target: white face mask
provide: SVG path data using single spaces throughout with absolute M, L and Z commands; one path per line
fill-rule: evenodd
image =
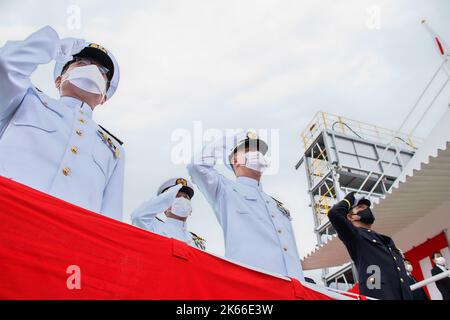
M 444 257 L 439 257 L 435 259 L 436 263 L 437 264 L 441 266 L 445 266 L 446 262 L 446 261 Z
M 187 217 L 191 214 L 192 210 L 191 204 L 190 200 L 187 199 L 182 197 L 177 197 L 173 202 L 170 211 L 177 216 L 182 218 L 186 218 Z
M 100 94 L 105 95 L 106 91 L 106 81 L 102 74 L 96 65 L 91 64 L 86 66 L 77 67 L 67 72 L 62 82 L 68 81 L 77 87 L 85 91 L 95 94 Z
M 266 168 L 267 168 L 269 164 L 267 160 L 263 154 L 261 152 L 257 151 L 250 151 L 245 154 L 246 160 L 246 162 L 244 166 L 250 169 L 263 173 Z
M 407 272 L 411 273 L 413 270 L 413 269 L 412 265 L 408 264 L 405 264 L 405 268 Z

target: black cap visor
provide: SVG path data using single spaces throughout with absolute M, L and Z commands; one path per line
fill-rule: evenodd
M 81 57 L 90 58 L 96 61 L 109 70 L 107 76 L 110 82 L 114 74 L 114 64 L 112 60 L 108 55 L 108 54 L 101 50 L 97 48 L 91 47 L 87 47 L 77 54 L 74 55 L 74 59 L 76 57 Z

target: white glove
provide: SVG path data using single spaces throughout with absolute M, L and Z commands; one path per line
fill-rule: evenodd
M 209 166 L 213 166 L 216 164 L 217 160 L 222 158 L 226 154 L 225 150 L 224 137 L 220 137 L 220 138 L 208 143 L 204 146 L 200 152 L 194 154 L 193 161 L 194 164 L 200 164 Z
M 236 134 L 229 134 L 222 137 L 222 144 L 223 160 L 224 164 L 229 162 L 229 157 L 232 151 L 236 148 L 238 141 L 236 140 L 239 133 L 234 133 Z
M 166 210 L 170 208 L 176 197 L 179 191 L 183 186 L 181 184 L 177 184 L 177 185 L 171 187 L 164 192 L 158 196 L 159 202 L 161 206 L 161 212 Z
M 133 212 L 132 217 L 133 220 L 137 219 L 139 220 L 152 219 L 159 213 L 161 213 L 169 209 L 177 195 L 178 192 L 182 187 L 181 183 L 177 185 L 172 187 L 158 196 L 153 197 L 148 201 L 144 202 L 140 207 Z
M 73 58 L 73 54 L 79 53 L 85 46 L 86 42 L 82 39 L 72 38 L 65 38 L 60 40 L 59 46 L 55 59 L 55 61 L 59 63 L 64 64 L 72 60 Z

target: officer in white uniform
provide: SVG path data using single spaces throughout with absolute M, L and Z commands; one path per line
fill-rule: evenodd
M 122 219 L 124 152 L 119 141 L 92 120 L 92 111 L 97 105 L 102 104 L 114 94 L 119 80 L 119 68 L 113 56 L 103 48 L 95 44 L 72 38 L 60 40 L 58 35 L 52 28 L 47 26 L 39 30 L 22 41 L 9 41 L 0 51 L 0 175 L 11 179 L 79 206 L 105 215 L 118 220 Z M 54 76 L 56 85 L 59 89 L 62 97 L 58 100 L 52 99 L 33 86 L 29 77 L 39 65 L 48 63 L 56 59 Z
M 194 191 L 193 187 L 189 181 L 183 178 L 173 178 L 162 184 L 158 190 L 157 195 L 148 201 L 144 203 L 132 213 L 132 224 L 148 231 L 185 242 L 200 249 L 205 250 L 205 240 L 193 233 L 188 231 L 186 221 L 192 212 L 192 208 L 190 202 L 194 195 Z M 156 216 L 160 213 L 167 215 L 165 221 Z
M 282 203 L 268 195 L 263 191 L 260 180 L 263 171 L 268 165 L 265 155 L 268 149 L 268 145 L 253 132 L 242 132 L 232 137 L 232 141 L 224 137 L 205 146 L 201 153 L 195 155 L 192 163 L 187 166 L 193 182 L 197 185 L 211 205 L 224 232 L 225 248 L 226 257 L 249 266 L 298 279 L 304 281 L 301 264 L 291 223 L 291 217 L 289 211 L 283 207 Z M 235 181 L 230 180 L 218 173 L 214 167 L 217 160 L 223 158 L 228 168 L 232 169 L 237 177 Z

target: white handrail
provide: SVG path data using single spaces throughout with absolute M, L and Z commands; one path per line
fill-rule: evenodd
M 441 87 L 438 92 L 433 99 L 425 111 L 424 114 L 425 115 L 428 113 L 438 96 L 439 96 L 450 80 L 450 75 L 444 66 L 444 68 L 443 69 L 447 75 L 447 79 L 443 85 Z M 420 117 L 422 118 L 417 122 L 415 126 L 411 131 L 412 132 L 414 132 L 420 124 L 424 117 Z
M 445 68 L 445 60 L 442 62 L 430 81 L 422 92 L 418 99 L 397 131 L 396 130 L 395 136 L 400 132 L 419 103 L 422 99 L 425 93 L 439 72 L 439 71 L 444 70 L 448 77 L 446 81 L 434 97 L 429 105 L 425 111 L 421 116 L 416 124 L 409 134 L 411 135 L 415 130 L 428 112 L 436 100 L 448 83 L 450 79 L 449 74 Z M 390 149 L 392 144 L 395 139 L 394 137 L 386 146 L 382 154 L 374 165 L 373 168 L 363 182 L 358 190 L 358 194 L 359 193 L 372 175 L 381 161 L 382 161 L 387 150 Z M 371 195 L 380 181 L 385 175 L 385 170 L 377 180 L 374 186 L 370 191 L 369 196 Z M 390 167 L 397 156 L 398 152 L 396 154 L 387 167 L 390 168 Z
M 342 295 L 348 295 L 352 296 L 356 299 L 360 300 L 361 295 L 353 292 L 344 291 L 337 289 L 329 287 L 326 287 L 327 290 L 332 291 L 336 293 L 338 293 Z M 363 296 L 368 300 L 378 300 L 378 299 L 366 296 Z
M 337 300 L 356 300 L 354 299 L 358 297 L 352 298 L 347 295 L 354 296 L 359 296 L 358 294 L 339 290 L 324 286 L 318 286 L 320 285 L 304 282 L 300 282 L 303 286 L 323 294 L 328 296 Z
M 424 112 L 419 120 L 414 127 L 410 132 L 409 135 L 412 135 L 413 133 L 417 128 L 431 108 L 438 97 L 446 86 L 450 80 L 450 75 L 432 100 L 425 111 Z M 386 173 L 391 167 L 394 162 L 397 158 L 401 151 L 402 150 L 398 149 L 397 150 L 394 156 L 389 163 L 381 175 L 377 180 L 373 187 L 370 191 L 368 195 L 368 197 L 370 197 L 382 179 L 386 174 Z M 391 187 L 393 186 L 392 184 Z
M 416 290 L 431 283 L 432 283 L 447 277 L 450 277 L 450 270 L 443 272 L 429 278 L 423 280 L 412 285 L 411 288 L 412 291 Z
M 405 124 L 421 100 L 431 84 L 441 69 L 446 73 L 447 77 L 446 81 L 435 96 L 412 130 L 409 135 L 410 135 L 414 132 L 430 109 L 439 95 L 446 86 L 450 79 L 450 70 L 448 70 L 448 66 L 446 64 L 448 61 L 450 56 L 448 53 L 446 56 L 442 56 L 442 62 L 441 64 L 419 97 L 411 110 L 403 122 L 395 135 L 396 136 L 401 129 Z M 363 182 L 358 191 L 358 194 L 367 182 L 380 162 L 383 158 L 385 153 L 389 148 L 395 138 L 395 137 L 389 143 L 384 150 L 383 154 L 374 166 L 372 170 Z M 370 192 L 369 195 L 370 196 L 374 190 L 385 174 L 386 169 L 379 178 Z M 426 28 L 433 38 L 436 37 L 429 27 L 426 23 L 426 20 L 422 20 L 422 24 L 424 24 Z M 397 156 L 397 154 L 388 166 L 390 167 Z

